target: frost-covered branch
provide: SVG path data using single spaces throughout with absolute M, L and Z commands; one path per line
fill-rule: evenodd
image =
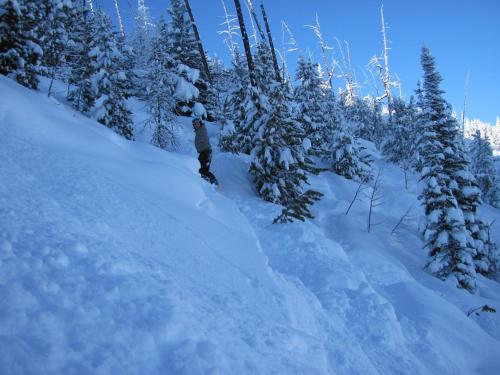
M 238 35 L 237 31 L 240 30 L 238 26 L 233 24 L 237 21 L 237 17 L 229 14 L 224 0 L 221 0 L 221 3 L 224 10 L 224 14 L 225 20 L 221 25 L 225 25 L 226 30 L 218 31 L 219 35 L 225 35 L 226 37 L 224 40 L 230 51 L 233 61 L 237 60 L 236 59 L 236 52 L 238 47 L 238 43 L 234 39 L 233 37 Z

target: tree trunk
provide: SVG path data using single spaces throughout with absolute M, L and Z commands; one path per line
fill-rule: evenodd
M 194 19 L 190 5 L 188 0 L 184 0 L 189 16 L 191 21 L 194 34 L 196 39 L 198 43 L 198 47 L 200 55 L 205 72 L 207 78 L 210 83 L 211 81 L 211 77 L 206 57 L 201 39 L 198 30 L 197 26 Z
M 383 10 L 383 4 L 381 7 L 381 20 L 382 24 L 383 44 L 383 50 L 384 64 L 385 74 L 382 79 L 383 84 L 388 106 L 389 118 L 391 118 L 392 114 L 392 102 L 391 83 L 389 67 L 389 63 L 387 42 L 387 38 L 386 29 Z
M 241 32 L 245 51 L 247 62 L 251 84 L 254 86 L 256 85 L 254 74 L 254 68 L 250 46 L 248 37 L 245 26 L 242 12 L 240 2 L 239 0 L 234 0 Z
M 266 38 L 259 21 L 251 0 L 246 0 L 250 10 L 250 12 L 259 32 L 261 39 L 264 44 L 266 44 Z
M 276 80 L 281 83 L 281 78 L 278 64 L 275 51 L 272 37 L 268 21 L 263 2 L 261 2 L 261 10 L 263 17 L 269 41 L 269 44 L 272 56 L 274 69 L 275 71 L 276 76 Z
M 114 0 L 115 8 L 117 14 L 117 18 L 119 26 L 120 33 L 123 38 L 125 38 L 125 33 L 123 24 L 120 10 L 118 2 L 118 0 Z

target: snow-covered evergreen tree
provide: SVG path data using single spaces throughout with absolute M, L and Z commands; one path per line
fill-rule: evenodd
M 198 44 L 192 31 L 192 26 L 187 11 L 184 0 L 170 0 L 171 5 L 168 11 L 170 18 L 169 27 L 168 49 L 172 59 L 191 68 L 197 69 L 201 72 L 203 72 L 202 64 L 198 48 Z
M 94 12 L 94 33 L 93 37 L 96 42 L 96 46 L 90 51 L 90 55 L 93 59 L 94 69 L 95 70 L 94 83 L 96 90 L 96 113 L 98 121 L 128 139 L 133 139 L 132 118 L 132 114 L 127 107 L 125 102 L 127 77 L 124 71 L 124 59 L 117 47 L 110 17 L 103 12 Z
M 193 84 L 197 90 L 196 98 L 183 98 L 177 95 L 179 100 L 177 107 L 178 114 L 186 115 L 190 115 L 196 103 L 207 104 L 209 93 L 208 76 L 206 78 L 198 47 L 198 43 L 193 33 L 191 20 L 190 20 L 184 0 L 171 0 L 171 5 L 168 11 L 170 18 L 168 25 L 169 36 L 168 41 L 168 48 L 171 58 L 179 65 L 178 74 L 184 77 L 185 81 Z M 195 70 L 199 73 L 194 75 Z M 190 73 L 186 76 L 186 72 Z
M 365 151 L 364 147 L 360 145 L 358 141 L 351 133 L 347 123 L 340 114 L 332 118 L 328 126 L 331 133 L 329 139 L 329 143 L 328 156 L 324 159 L 331 164 L 332 171 L 339 175 L 349 179 L 360 181 L 366 181 L 371 179 L 371 166 L 372 162 L 369 156 Z
M 95 70 L 90 53 L 91 49 L 94 47 L 93 32 L 93 24 L 92 15 L 89 11 L 85 0 L 77 0 L 73 5 L 71 12 L 70 22 L 67 26 L 70 40 L 68 57 L 69 75 L 68 83 L 69 87 L 67 100 L 72 103 L 73 108 L 83 113 L 88 113 L 94 104 L 95 100 L 95 93 L 93 89 L 91 80 Z
M 456 127 L 448 106 L 443 97 L 443 92 L 439 86 L 442 79 L 435 67 L 434 59 L 427 48 L 423 46 L 421 60 L 424 73 L 423 90 L 424 95 L 423 110 L 423 115 L 425 119 L 425 126 L 420 143 L 421 156 L 423 160 L 423 166 L 421 178 L 422 188 L 419 198 L 425 210 L 425 224 L 424 233 L 425 248 L 428 252 L 429 258 L 426 267 L 436 276 L 442 279 L 454 277 L 458 286 L 472 292 L 476 291 L 476 273 L 473 259 L 475 251 L 468 244 L 466 227 L 463 213 L 455 196 L 454 192 L 459 186 L 454 176 L 458 171 L 454 154 L 456 147 Z
M 221 60 L 217 57 L 208 58 L 208 65 L 212 80 L 207 90 L 207 94 L 205 108 L 211 121 L 222 121 L 224 118 L 224 104 L 228 95 L 228 90 L 232 85 L 230 81 L 232 77 L 231 72 L 226 68 Z
M 416 146 L 417 139 L 416 132 L 414 127 L 416 110 L 414 102 L 412 97 L 408 103 L 398 98 L 393 98 L 391 108 L 393 112 L 390 121 L 387 131 L 387 135 L 382 145 L 382 151 L 388 161 L 400 165 L 406 171 L 415 166 L 416 160 L 415 155 L 417 151 Z
M 237 153 L 241 152 L 250 153 L 252 143 L 248 142 L 248 147 L 238 142 L 248 140 L 252 138 L 242 136 L 243 131 L 243 127 L 247 112 L 244 104 L 247 97 L 247 94 L 250 83 L 248 72 L 244 63 L 243 55 L 235 48 L 233 56 L 234 56 L 233 67 L 231 71 L 231 82 L 233 83 L 224 103 L 223 116 L 224 114 L 224 122 L 219 141 L 219 146 L 223 151 Z
M 255 80 L 258 87 L 260 91 L 266 95 L 270 95 L 270 90 L 272 86 L 275 81 L 275 72 L 273 66 L 271 52 L 267 44 L 263 43 L 259 43 L 257 46 L 254 59 L 254 70 Z
M 477 180 L 484 201 L 497 208 L 500 208 L 500 188 L 496 173 L 492 149 L 488 137 L 482 138 L 479 130 L 477 130 L 470 145 L 469 151 L 471 163 L 471 170 Z
M 291 100 L 289 89 L 285 83 L 275 83 L 270 89 L 270 102 L 263 105 L 263 111 L 257 121 L 253 122 L 254 129 L 253 148 L 251 152 L 252 160 L 250 167 L 250 171 L 253 176 L 258 194 L 267 201 L 281 204 L 284 208 L 281 214 L 276 218 L 274 222 L 290 222 L 294 220 L 302 220 L 313 217 L 308 207 L 321 197 L 321 194 L 312 190 L 306 190 L 308 163 L 303 144 L 304 134 L 300 123 L 293 119 L 292 112 L 290 105 Z
M 44 18 L 42 39 L 43 51 L 42 65 L 46 71 L 45 73 L 51 78 L 51 84 L 49 90 L 50 95 L 53 81 L 66 60 L 66 56 L 68 51 L 67 47 L 70 39 L 66 27 L 70 20 L 69 19 L 71 8 L 71 2 L 60 0 L 46 0 L 43 5 L 44 9 L 43 12 Z
M 476 272 L 489 275 L 493 267 L 493 261 L 491 258 L 490 247 L 487 243 L 488 236 L 486 232 L 487 228 L 479 217 L 477 209 L 482 202 L 480 197 L 481 193 L 474 175 L 470 172 L 469 162 L 467 158 L 464 141 L 457 122 L 453 119 L 455 123 L 456 139 L 452 156 L 448 161 L 451 167 L 456 185 L 451 187 L 457 200 L 458 205 L 462 211 L 467 233 L 467 246 L 473 255 Z
M 152 143 L 158 147 L 168 150 L 175 148 L 176 144 L 176 135 L 173 126 L 173 122 L 174 116 L 172 110 L 175 105 L 175 101 L 173 93 L 177 77 L 171 70 L 174 64 L 168 51 L 167 46 L 167 42 L 168 36 L 167 27 L 164 21 L 160 20 L 158 24 L 156 33 L 151 42 L 151 50 L 150 59 L 148 63 L 149 67 L 146 88 L 149 118 L 148 121 L 154 128 Z
M 40 15 L 38 6 L 33 0 L 2 0 L 0 3 L 0 74 L 6 75 L 11 77 L 21 84 L 29 88 L 37 89 L 38 85 L 38 79 L 37 74 L 41 58 L 43 54 L 37 32 L 40 21 Z
M 323 80 L 319 73 L 319 68 L 318 64 L 313 63 L 310 59 L 306 60 L 302 57 L 299 58 L 295 79 L 300 83 L 295 89 L 294 94 L 294 98 L 297 105 L 297 117 L 303 128 L 307 137 L 311 143 L 311 154 L 316 155 L 324 155 L 326 126 L 327 121 L 325 116 L 327 111 L 324 98 Z
M 140 76 L 143 76 L 147 68 L 153 24 L 150 16 L 148 7 L 145 4 L 144 0 L 139 0 L 137 8 L 134 17 L 134 24 L 132 33 L 129 41 L 134 53 L 134 64 Z

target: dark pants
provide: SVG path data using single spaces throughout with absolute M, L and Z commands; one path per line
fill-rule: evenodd
M 211 173 L 209 169 L 210 167 L 212 155 L 212 151 L 210 150 L 206 150 L 199 153 L 199 157 L 198 159 L 200 163 L 201 168 L 200 166 L 199 172 L 202 177 L 203 178 L 212 184 L 218 185 L 218 182 L 215 176 Z

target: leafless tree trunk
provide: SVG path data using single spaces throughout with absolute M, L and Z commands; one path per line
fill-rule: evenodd
M 194 17 L 188 0 L 184 0 L 187 9 L 191 22 L 194 34 L 198 44 L 198 48 L 206 76 L 209 82 L 211 82 L 211 77 L 206 57 L 203 46 Z
M 398 234 L 402 227 L 406 226 L 412 218 L 411 213 L 411 211 L 413 207 L 413 205 L 412 204 L 405 212 L 398 222 L 393 228 L 390 234 L 391 236 L 396 235 Z
M 359 183 L 359 184 L 356 191 L 354 196 L 346 212 L 345 211 L 345 215 L 349 215 L 348 214 L 353 205 L 358 200 L 358 195 L 366 189 L 367 187 L 365 186 L 366 178 Z
M 347 59 L 342 46 L 337 37 L 335 39 L 337 43 L 341 59 L 341 63 L 334 62 L 340 70 L 340 75 L 344 78 L 345 82 L 346 90 L 348 97 L 355 97 L 355 90 L 357 89 L 358 85 L 352 69 L 351 61 L 350 56 L 350 50 L 348 42 L 344 41 L 347 53 Z
M 253 46 L 251 43 L 251 47 L 256 46 L 259 44 L 259 38 L 257 34 L 257 30 L 254 22 L 254 18 L 252 16 L 251 12 L 250 7 L 247 1 L 245 1 L 245 5 L 247 9 L 249 17 L 250 23 L 252 29 L 252 33 L 249 39 L 250 41 L 253 37 L 254 42 Z M 265 40 L 263 40 L 263 43 L 265 43 Z
M 468 84 L 470 72 L 468 70 L 465 82 L 464 93 L 463 113 L 462 114 L 462 137 L 464 134 L 465 128 L 466 108 L 467 99 L 468 93 Z
M 314 32 L 318 39 L 319 45 L 321 51 L 324 68 L 327 74 L 327 78 L 326 81 L 328 85 L 332 90 L 333 87 L 333 82 L 332 84 L 334 66 L 330 68 L 328 64 L 327 51 L 331 49 L 331 47 L 328 47 L 324 40 L 320 27 L 319 18 L 316 13 L 316 25 L 312 26 L 313 25 L 308 25 Z
M 374 209 L 382 204 L 383 191 L 381 171 L 379 170 L 376 178 L 374 182 L 372 187 L 372 191 L 370 195 L 370 201 L 369 208 L 368 221 L 367 228 L 369 234 L 372 226 L 375 225 L 372 221 L 372 216 Z
M 254 68 L 250 46 L 249 41 L 244 22 L 240 1 L 238 0 L 234 0 L 235 6 L 236 9 L 241 32 L 244 46 L 247 62 L 250 80 L 252 85 L 255 86 Z
M 274 46 L 271 32 L 267 16 L 265 10 L 263 2 L 261 2 L 261 10 L 265 25 L 268 38 L 273 61 L 274 68 L 277 82 L 281 82 L 281 78 L 275 50 Z
M 258 18 L 253 5 L 252 0 L 246 0 L 247 5 L 251 15 L 254 21 L 258 31 L 261 39 L 264 44 L 266 44 L 266 40 L 265 35 L 261 26 Z
M 120 33 L 123 38 L 125 37 L 125 33 L 121 15 L 119 6 L 118 1 L 119 0 L 114 0 L 115 8 L 117 14 L 117 18 L 119 26 Z
M 391 113 L 392 102 L 391 87 L 390 77 L 389 64 L 388 50 L 387 41 L 386 27 L 384 17 L 383 8 L 383 4 L 381 7 L 381 19 L 382 25 L 383 43 L 383 47 L 384 69 L 385 73 L 382 80 L 385 92 L 385 96 L 387 100 L 389 112 L 389 117 Z

